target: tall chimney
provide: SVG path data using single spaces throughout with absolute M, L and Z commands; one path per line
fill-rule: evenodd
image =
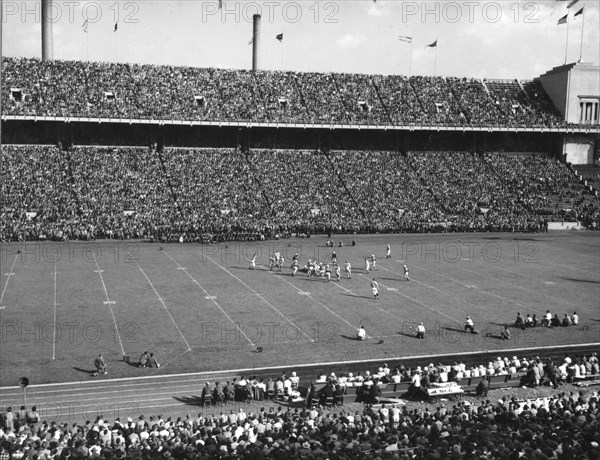
M 42 34 L 42 60 L 53 60 L 53 25 L 49 18 L 49 14 L 51 14 L 52 8 L 52 0 L 42 0 L 41 4 L 42 22 L 41 20 Z
M 253 17 L 253 33 L 252 64 L 252 70 L 254 71 L 258 70 L 259 63 L 258 62 L 259 45 L 260 37 L 260 33 L 261 15 L 255 14 Z

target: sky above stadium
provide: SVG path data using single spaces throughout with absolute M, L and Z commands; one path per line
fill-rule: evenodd
M 201 1 L 197 0 L 177 1 L 168 0 L 106 1 L 55 0 L 50 16 L 54 25 L 54 59 L 85 60 L 249 69 L 251 64 L 252 15 L 261 12 L 260 68 L 270 70 L 367 73 L 372 74 L 436 75 L 499 78 L 533 78 L 564 62 L 579 61 L 581 42 L 584 61 L 598 63 L 600 59 L 600 37 L 599 2 L 580 0 L 568 9 L 570 1 L 436 1 L 374 0 L 243 1 L 221 0 Z M 2 1 L 2 53 L 6 56 L 41 57 L 41 1 Z M 567 23 L 557 24 L 568 13 Z M 283 33 L 282 42 L 275 38 Z M 583 13 L 575 16 L 583 8 Z

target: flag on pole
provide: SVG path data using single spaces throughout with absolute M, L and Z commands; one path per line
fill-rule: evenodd
M 409 43 L 413 43 L 412 42 L 413 37 L 407 36 L 400 36 L 399 35 L 398 40 Z
M 437 47 L 437 38 L 434 42 L 426 46 L 425 47 L 425 48 L 430 47 Z
M 112 32 L 116 32 L 118 29 L 118 23 L 115 23 L 114 27 L 114 31 Z
M 568 14 L 566 14 L 566 15 L 559 19 L 557 23 L 557 25 L 559 25 L 567 23 L 568 18 Z
M 222 9 L 223 4 L 223 0 L 219 0 L 218 6 L 219 4 L 219 10 Z
M 576 17 L 582 14 L 583 14 L 584 10 L 584 7 L 582 7 L 579 11 L 575 13 L 573 17 L 575 18 Z
M 573 6 L 578 3 L 579 0 L 575 0 L 571 1 L 567 7 L 568 9 L 572 7 Z
M 88 31 L 88 19 L 86 19 L 82 25 L 83 29 L 84 27 L 84 32 L 87 33 Z
M 279 33 L 281 34 L 276 35 L 276 39 L 280 41 L 281 42 L 282 42 L 284 34 L 283 33 Z

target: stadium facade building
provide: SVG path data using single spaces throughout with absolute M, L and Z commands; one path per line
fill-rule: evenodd
M 600 122 L 600 66 L 591 63 L 577 62 L 553 68 L 538 78 L 556 108 L 564 118 L 567 123 L 581 125 L 598 126 Z M 597 137 L 572 133 L 565 136 L 564 140 L 563 151 L 566 161 L 575 164 L 591 164 L 598 161 L 599 146 Z

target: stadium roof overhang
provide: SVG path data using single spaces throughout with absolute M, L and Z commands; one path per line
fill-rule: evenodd
M 2 121 L 46 121 L 68 123 L 109 123 L 146 125 L 191 126 L 235 127 L 248 128 L 282 128 L 344 130 L 376 130 L 385 131 L 389 130 L 404 131 L 446 131 L 453 132 L 460 131 L 465 132 L 469 131 L 488 132 L 525 132 L 582 133 L 591 134 L 600 132 L 600 125 L 574 125 L 554 127 L 537 126 L 533 127 L 517 126 L 431 125 L 412 124 L 404 125 L 337 124 L 299 123 L 248 122 L 242 121 L 196 121 L 148 119 L 100 118 L 76 117 L 58 117 L 42 116 L 2 115 Z

